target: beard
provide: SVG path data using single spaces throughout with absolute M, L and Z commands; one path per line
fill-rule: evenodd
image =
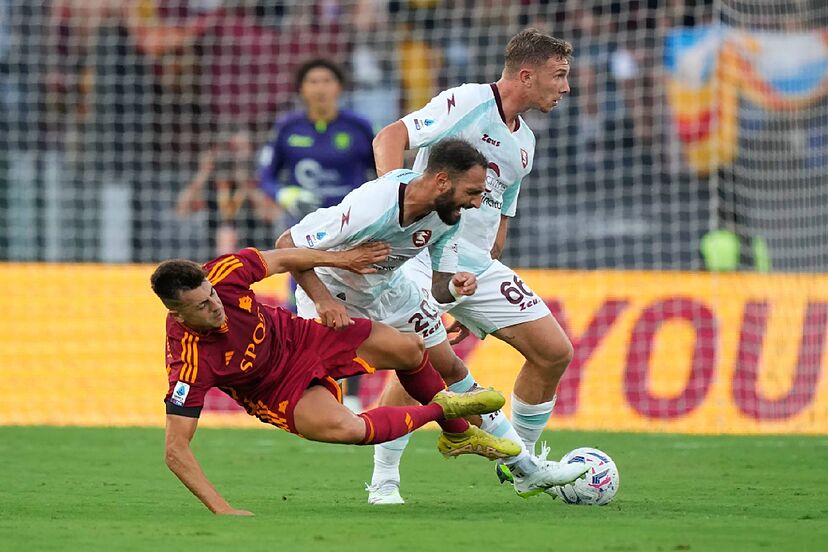
M 459 206 L 454 203 L 453 198 L 453 190 L 450 190 L 437 197 L 435 201 L 435 209 L 441 221 L 448 225 L 456 225 L 460 220 L 460 216 Z

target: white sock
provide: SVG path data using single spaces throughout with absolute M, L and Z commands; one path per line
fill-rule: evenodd
M 556 396 L 553 396 L 552 400 L 541 404 L 528 404 L 520 400 L 513 392 L 512 397 L 512 425 L 530 453 L 534 454 L 536 442 L 545 428 L 550 417 L 556 401 Z
M 401 458 L 410 438 L 410 434 L 407 434 L 397 439 L 374 446 L 374 468 L 372 478 L 372 485 L 376 485 L 389 480 L 399 483 L 400 479 L 399 469 Z
M 521 454 L 503 460 L 503 463 L 511 466 L 529 456 L 528 452 L 521 438 L 509 420 L 500 409 L 496 411 L 488 414 L 481 415 L 482 422 L 481 429 L 497 437 L 505 438 L 511 440 L 521 445 Z M 449 386 L 448 389 L 454 392 L 466 392 L 472 389 L 476 383 L 470 371 L 465 378 Z

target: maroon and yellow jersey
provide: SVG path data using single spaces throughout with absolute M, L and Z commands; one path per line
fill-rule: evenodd
M 263 421 L 293 432 L 292 413 L 294 405 L 313 381 L 344 377 L 369 370 L 356 356 L 356 349 L 368 336 L 372 324 L 364 319 L 344 331 L 335 332 L 314 321 L 301 319 L 288 311 L 259 303 L 250 285 L 267 276 L 267 266 L 257 249 L 250 248 L 212 260 L 204 265 L 208 279 L 214 287 L 225 309 L 226 321 L 220 329 L 202 333 L 188 328 L 168 315 L 166 323 L 166 357 L 169 385 L 165 400 L 168 414 L 199 417 L 209 388 L 217 387 L 230 396 L 250 413 Z

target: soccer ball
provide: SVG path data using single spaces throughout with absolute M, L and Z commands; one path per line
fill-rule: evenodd
M 550 493 L 561 498 L 566 504 L 591 505 L 606 505 L 611 501 L 617 492 L 620 482 L 620 476 L 616 465 L 609 455 L 598 449 L 586 447 L 582 447 L 571 451 L 563 456 L 561 460 L 562 463 L 583 463 L 589 466 L 584 478 L 578 480 L 571 484 L 552 488 Z

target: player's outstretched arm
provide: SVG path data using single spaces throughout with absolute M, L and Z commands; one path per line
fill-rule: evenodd
M 372 143 L 376 167 L 377 175 L 380 176 L 392 170 L 402 168 L 404 163 L 404 152 L 408 149 L 409 145 L 408 130 L 402 121 L 399 120 L 386 126 L 377 134 Z
M 233 508 L 219 493 L 207 478 L 192 452 L 190 444 L 198 423 L 198 418 L 193 418 L 168 414 L 166 418 L 165 461 L 167 466 L 196 497 L 212 512 L 219 515 L 229 515 L 252 516 L 251 512 Z
M 467 272 L 458 272 L 454 274 L 434 271 L 432 275 L 432 295 L 439 303 L 449 303 L 455 301 L 462 296 L 472 295 L 476 292 L 477 286 L 476 278 L 474 274 Z
M 330 292 L 311 268 L 303 271 L 292 271 L 291 274 L 297 283 L 314 303 L 319 319 L 323 325 L 336 329 L 340 329 L 348 326 L 353 323 L 346 311 L 345 305 L 332 296 Z M 276 246 L 280 251 L 296 247 L 289 229 L 277 239 Z
M 343 269 L 362 274 L 373 273 L 377 270 L 371 266 L 375 264 L 384 261 L 390 253 L 390 247 L 382 242 L 370 242 L 346 251 L 331 251 L 302 248 L 296 248 L 291 246 L 260 252 L 268 268 L 268 276 L 278 273 L 289 272 L 293 273 L 309 271 L 316 267 L 327 266 Z

